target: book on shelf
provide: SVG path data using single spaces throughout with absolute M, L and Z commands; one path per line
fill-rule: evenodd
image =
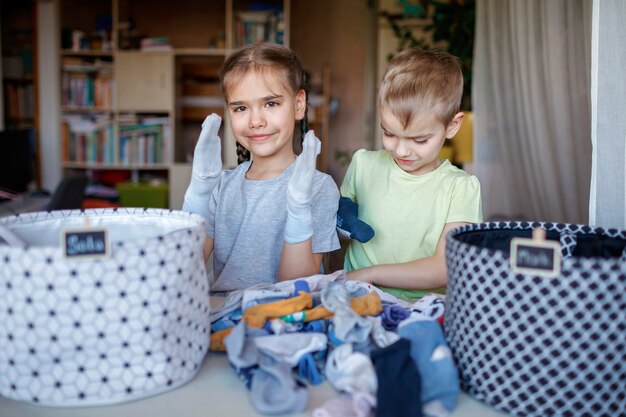
M 112 75 L 113 69 L 113 63 L 110 61 L 98 58 L 94 59 L 87 59 L 80 57 L 66 56 L 62 58 L 61 66 L 63 71 L 72 72 L 98 72 L 102 74 Z
M 104 110 L 108 110 L 112 108 L 113 98 L 113 91 L 112 62 L 100 59 L 90 60 L 84 59 L 80 57 L 63 57 L 62 64 L 61 84 L 62 92 L 62 105 L 67 107 L 80 108 L 90 108 Z
M 237 12 L 236 30 L 236 44 L 239 46 L 263 42 L 284 43 L 284 30 L 285 28 L 284 15 L 281 11 L 267 10 L 260 10 L 258 11 L 241 11 Z
M 84 73 L 66 73 L 64 72 L 61 77 L 62 87 L 62 105 L 67 107 L 84 108 L 90 108 L 103 110 L 107 110 L 111 109 L 113 100 L 113 80 L 108 76 L 90 76 Z
M 69 162 L 91 164 L 115 164 L 115 141 L 113 124 L 108 114 L 89 115 L 75 114 L 67 114 L 63 116 L 62 149 L 62 153 L 64 156 L 64 161 Z
M 120 143 L 119 160 L 122 165 L 141 165 L 160 164 L 164 163 L 164 141 L 161 129 L 150 129 L 146 128 L 129 131 L 120 132 Z
M 170 162 L 170 157 L 172 150 L 171 125 L 169 116 L 152 116 L 120 115 L 119 123 L 119 163 L 123 165 L 142 165 L 165 164 Z
M 34 92 L 32 84 L 21 84 L 7 83 L 5 86 L 5 105 L 7 106 L 6 113 L 8 117 L 16 120 L 23 119 L 30 119 L 34 118 L 35 111 L 34 106 Z
M 172 46 L 170 43 L 169 38 L 165 37 L 152 37 L 146 38 L 141 39 L 140 44 L 140 51 L 167 51 L 172 50 Z

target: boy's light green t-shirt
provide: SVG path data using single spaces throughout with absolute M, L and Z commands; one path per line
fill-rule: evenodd
M 482 221 L 480 185 L 477 178 L 445 161 L 436 169 L 423 175 L 412 175 L 401 170 L 386 150 L 374 151 L 359 150 L 354 154 L 341 188 L 341 195 L 350 198 L 359 205 L 358 218 L 374 228 L 375 235 L 369 242 L 363 243 L 351 240 L 345 256 L 344 267 L 346 272 L 374 265 L 403 263 L 434 255 L 445 224 L 456 222 L 478 223 Z M 382 287 L 380 288 L 399 298 L 411 300 L 420 298 L 433 290 L 410 290 Z

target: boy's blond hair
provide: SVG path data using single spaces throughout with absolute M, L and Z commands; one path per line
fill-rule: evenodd
M 393 58 L 386 69 L 379 92 L 379 102 L 380 108 L 388 111 L 396 117 L 402 124 L 405 129 L 416 116 L 427 113 L 434 114 L 437 119 L 447 126 L 459 110 L 463 91 L 463 78 L 459 59 L 454 56 L 444 52 L 417 48 L 411 48 L 403 51 Z

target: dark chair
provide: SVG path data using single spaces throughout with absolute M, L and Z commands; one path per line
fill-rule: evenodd
M 56 210 L 80 209 L 84 198 L 85 192 L 88 182 L 88 178 L 83 175 L 67 176 L 60 182 L 45 209 L 49 211 Z
M 22 193 L 27 191 L 29 183 L 33 180 L 33 166 L 32 129 L 24 129 L 22 130 L 10 130 L 0 131 L 0 188 L 17 194 Z

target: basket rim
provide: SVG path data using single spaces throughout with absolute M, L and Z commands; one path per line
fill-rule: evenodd
M 510 255 L 504 251 L 496 249 L 488 248 L 470 243 L 460 241 L 457 237 L 463 234 L 471 232 L 507 230 L 531 230 L 537 227 L 542 227 L 548 231 L 561 233 L 566 232 L 576 235 L 582 234 L 603 236 L 626 240 L 626 230 L 622 230 L 615 228 L 606 228 L 581 224 L 534 221 L 492 221 L 465 225 L 455 228 L 447 235 L 446 240 L 447 247 L 451 247 L 455 245 L 459 245 L 471 248 L 491 256 L 500 256 L 509 261 Z M 619 257 L 611 258 L 606 258 L 599 256 L 576 257 L 572 256 L 562 260 L 562 267 L 572 264 L 573 265 L 578 263 L 582 260 L 589 260 L 600 259 L 604 262 L 622 264 L 622 262 Z
M 95 216 L 102 217 L 114 217 L 130 215 L 136 216 L 155 217 L 170 217 L 183 218 L 187 217 L 200 223 L 206 221 L 203 217 L 197 214 L 180 210 L 140 207 L 122 207 L 118 208 L 103 208 L 81 209 L 64 210 L 42 211 L 21 213 L 0 217 L 0 224 L 7 226 L 8 225 L 31 223 L 43 220 L 56 220 L 64 218 L 83 217 Z
M 565 231 L 580 230 L 585 233 L 594 234 L 605 234 L 609 236 L 626 236 L 626 230 L 621 230 L 617 228 L 606 228 L 598 226 L 594 226 L 585 224 L 565 223 L 542 221 L 509 220 L 507 221 L 495 221 L 476 223 L 460 226 L 452 230 L 448 236 L 456 236 L 463 233 L 471 231 L 507 229 L 516 230 L 529 230 L 538 227 L 542 227 L 549 231 Z
M 192 231 L 205 233 L 206 221 L 201 215 L 179 210 L 151 208 L 104 208 L 102 209 L 85 209 L 31 212 L 14 215 L 0 218 L 0 225 L 9 227 L 14 226 L 19 227 L 31 225 L 49 221 L 59 221 L 65 219 L 76 219 L 94 217 L 101 219 L 113 219 L 123 217 L 132 217 L 145 219 L 168 219 L 180 221 L 186 221 L 190 223 L 178 229 L 156 234 L 152 236 L 143 236 L 127 241 L 112 242 L 111 247 L 125 247 L 131 245 L 140 245 L 153 239 L 160 239 Z M 0 246 L 0 253 L 9 253 L 26 251 L 43 255 L 55 255 L 59 250 L 59 246 L 43 245 L 29 245 L 24 247 L 14 246 Z

